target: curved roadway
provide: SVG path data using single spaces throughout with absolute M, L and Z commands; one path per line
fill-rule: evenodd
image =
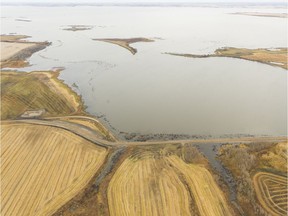
M 119 141 L 113 142 L 101 139 L 98 133 L 92 129 L 80 124 L 65 121 L 48 119 L 46 120 L 26 119 L 21 120 L 12 120 L 2 121 L 2 123 L 18 123 L 42 125 L 55 127 L 63 129 L 73 133 L 95 144 L 105 147 L 119 146 L 138 145 L 142 145 L 165 144 L 176 144 L 183 143 L 181 144 L 190 143 L 222 143 L 251 142 L 263 142 L 267 141 L 274 142 L 278 142 L 287 141 L 287 137 L 250 137 L 236 138 L 210 139 L 188 140 L 182 140 L 160 141 L 133 142 Z

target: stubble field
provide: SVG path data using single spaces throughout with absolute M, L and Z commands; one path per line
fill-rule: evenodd
M 81 138 L 67 131 L 53 127 L 32 125 L 3 124 L 1 132 L 2 142 L 2 150 L 1 155 L 2 165 L 1 169 L 2 173 L 1 215 L 50 215 L 81 191 L 88 183 L 103 163 L 108 151 L 104 148 L 96 146 Z
M 141 152 L 126 159 L 116 172 L 109 184 L 107 192 L 110 216 L 120 215 L 166 215 L 216 215 L 232 215 L 223 193 L 219 188 L 209 171 L 201 165 L 197 164 L 188 164 L 175 155 L 159 157 L 147 152 Z

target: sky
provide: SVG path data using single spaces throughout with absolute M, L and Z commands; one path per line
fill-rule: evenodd
M 286 0 L 177 0 L 128 0 L 0 0 L 2 4 L 3 3 L 9 3 L 14 2 L 27 3 L 25 2 L 34 3 L 49 3 L 53 2 L 62 3 L 89 3 L 103 3 L 107 2 L 120 3 L 146 3 L 144 2 L 151 3 L 155 3 L 174 2 L 176 3 L 179 2 L 196 3 L 201 2 L 199 3 L 214 2 L 225 2 L 229 3 L 240 2 L 253 2 L 257 3 L 270 2 L 280 2 L 284 3 L 288 1 Z

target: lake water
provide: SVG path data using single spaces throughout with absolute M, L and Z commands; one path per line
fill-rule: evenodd
M 117 131 L 147 133 L 172 133 L 198 135 L 248 134 L 255 135 L 287 135 L 287 70 L 262 64 L 238 59 L 220 58 L 195 59 L 165 55 L 164 52 L 188 53 L 202 54 L 211 53 L 216 49 L 222 47 L 268 48 L 287 47 L 287 19 L 238 15 L 230 14 L 237 12 L 261 12 L 286 13 L 286 8 L 226 8 L 192 7 L 97 7 L 93 6 L 63 7 L 22 7 L 2 6 L 1 29 L 2 34 L 16 33 L 32 36 L 31 41 L 50 41 L 54 43 L 46 49 L 35 54 L 29 60 L 32 66 L 22 69 L 26 71 L 39 70 L 48 70 L 54 67 L 66 67 L 59 77 L 70 86 L 76 91 L 82 96 L 88 112 L 92 115 L 99 116 L 104 115 L 106 119 Z M 131 45 L 139 50 L 135 56 L 127 50 L 115 45 L 93 40 L 91 38 L 131 38 L 134 37 L 161 38 L 152 43 L 137 43 Z M 94 26 L 92 30 L 75 32 L 61 30 L 68 25 L 89 25 Z M 32 20 L 30 22 L 16 21 L 20 18 Z

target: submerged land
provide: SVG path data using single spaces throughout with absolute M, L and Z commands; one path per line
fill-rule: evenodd
M 131 38 L 127 39 L 111 38 L 107 38 L 105 39 L 94 39 L 92 40 L 99 41 L 100 41 L 114 44 L 122 47 L 126 49 L 132 53 L 134 56 L 137 52 L 137 49 L 129 45 L 131 44 L 141 42 L 154 42 L 154 40 L 146 38 Z
M 219 48 L 212 54 L 199 55 L 193 54 L 187 54 L 171 53 L 167 52 L 164 54 L 166 54 L 191 58 L 201 58 L 220 57 L 237 58 L 252 61 L 261 62 L 259 63 L 269 64 L 269 65 L 283 68 L 287 70 L 288 68 L 287 60 L 288 56 L 287 52 L 288 50 L 287 48 L 283 48 L 263 49 L 250 49 L 242 48 L 227 47 L 223 48 Z
M 242 137 L 215 139 L 194 139 L 147 141 L 122 140 L 113 133 L 94 117 L 85 112 L 85 107 L 81 98 L 67 85 L 57 78 L 62 70 L 23 72 L 1 69 L 1 100 L 2 104 L 1 119 L 1 129 L 2 149 L 1 153 L 2 193 L 1 214 L 6 215 L 130 215 L 202 215 L 252 215 L 287 215 L 287 183 L 283 179 L 287 179 L 287 137 Z M 23 46 L 6 58 L 5 62 L 11 62 L 16 53 L 26 52 L 27 47 Z M 216 170 L 214 164 L 217 160 L 223 172 Z M 19 37 L 23 39 L 24 36 L 13 36 L 15 41 L 9 43 L 19 43 Z M 206 154 L 199 146 L 209 149 L 210 153 Z M 27 62 L 27 55 L 20 60 Z M 121 43 L 129 46 L 128 40 Z

